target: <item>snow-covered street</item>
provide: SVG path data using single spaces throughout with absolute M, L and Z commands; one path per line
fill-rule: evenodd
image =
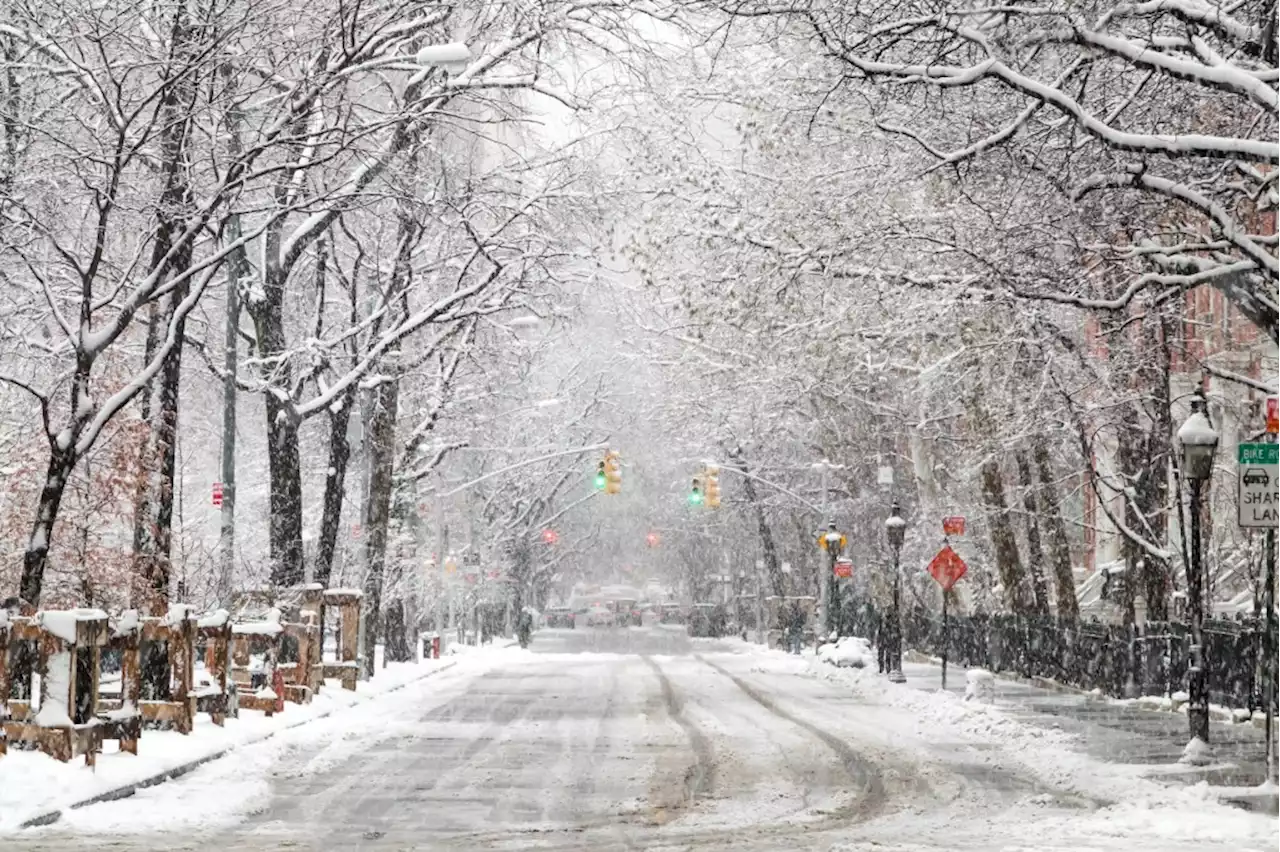
M 1070 737 L 1023 725 L 1000 711 L 946 695 L 886 684 L 872 669 L 840 669 L 731 640 L 687 640 L 682 632 L 657 627 L 625 630 L 539 631 L 531 648 L 496 651 L 367 703 L 237 751 L 184 777 L 125 799 L 68 812 L 58 824 L 5 837 L 6 850 L 113 849 L 461 849 L 1008 850 L 1240 851 L 1274 849 L 1275 819 L 1216 804 L 1200 788 L 1163 786 L 1128 767 L 1101 764 L 1073 748 Z

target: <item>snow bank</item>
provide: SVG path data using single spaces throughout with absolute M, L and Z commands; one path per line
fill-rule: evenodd
M 1259 837 L 1274 837 L 1275 819 L 1224 805 L 1206 783 L 1195 787 L 1172 786 L 1144 777 L 1152 766 L 1104 763 L 1080 751 L 1078 737 L 1059 730 L 1021 723 L 994 705 L 965 700 L 952 692 L 905 689 L 888 683 L 873 670 L 845 669 L 811 665 L 809 675 L 844 682 L 862 697 L 894 708 L 914 725 L 916 735 L 927 743 L 956 736 L 982 746 L 978 760 L 1004 772 L 1014 768 L 1039 779 L 1046 787 L 1099 802 L 1098 810 L 1074 812 L 1069 818 L 1037 813 L 1037 829 L 1069 836 L 1156 839 L 1160 838 L 1213 841 L 1238 850 L 1258 848 Z M 894 741 L 903 737 L 900 727 Z M 1116 848 L 1129 848 L 1122 841 Z
M 965 700 L 986 704 L 993 704 L 995 699 L 995 677 L 990 671 L 975 668 L 967 671 L 966 678 L 966 687 Z
M 868 666 L 873 656 L 868 640 L 858 637 L 845 637 L 835 642 L 822 645 L 818 650 L 818 658 L 823 662 L 840 667 L 850 667 L 861 668 Z

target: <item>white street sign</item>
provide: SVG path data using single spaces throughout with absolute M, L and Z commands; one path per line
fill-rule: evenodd
M 1250 528 L 1275 529 L 1280 518 L 1280 497 L 1277 492 L 1278 462 L 1280 458 L 1280 445 L 1268 443 L 1256 443 L 1238 445 L 1238 522 L 1241 527 Z

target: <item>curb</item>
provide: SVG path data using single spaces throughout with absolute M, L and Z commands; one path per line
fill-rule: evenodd
M 295 729 L 353 708 L 413 685 L 456 666 L 458 661 L 452 662 L 358 702 L 342 707 L 333 708 L 323 713 L 286 726 L 259 737 L 229 746 L 220 750 L 148 777 L 47 812 L 28 819 L 17 826 L 18 830 L 52 825 L 60 819 L 64 811 L 82 808 L 95 804 L 118 800 L 132 796 L 139 790 L 148 788 L 183 776 L 203 765 L 218 759 L 241 748 L 258 744 L 284 732 Z

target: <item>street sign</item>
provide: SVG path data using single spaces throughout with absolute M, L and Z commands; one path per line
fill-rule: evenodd
M 965 530 L 965 518 L 962 516 L 950 516 L 943 519 L 942 523 L 944 534 L 948 536 L 955 535 L 963 535 Z
M 836 578 L 851 578 L 853 573 L 853 564 L 851 560 L 842 558 L 836 560 L 833 566 L 833 573 Z
M 214 482 L 212 486 L 212 506 L 220 508 L 223 504 L 223 487 L 221 482 Z
M 829 532 L 820 536 L 818 542 L 821 549 L 828 550 L 828 538 L 833 542 L 837 541 L 838 535 L 838 547 L 841 552 L 847 545 L 847 537 L 842 534 Z
M 948 545 L 943 547 L 930 563 L 927 570 L 945 591 L 949 591 L 967 572 L 967 565 L 964 560 Z
M 894 484 L 894 472 L 892 466 L 879 466 L 877 476 L 877 484 L 882 485 L 890 485 Z
M 1277 434 L 1280 430 L 1280 397 L 1274 396 L 1268 396 L 1266 403 L 1266 431 L 1271 434 Z
M 1280 444 L 1270 443 L 1250 443 L 1238 445 L 1237 461 L 1238 491 L 1238 522 L 1241 527 L 1252 528 L 1275 529 L 1280 515 L 1280 501 L 1277 494 L 1277 476 L 1280 459 Z

